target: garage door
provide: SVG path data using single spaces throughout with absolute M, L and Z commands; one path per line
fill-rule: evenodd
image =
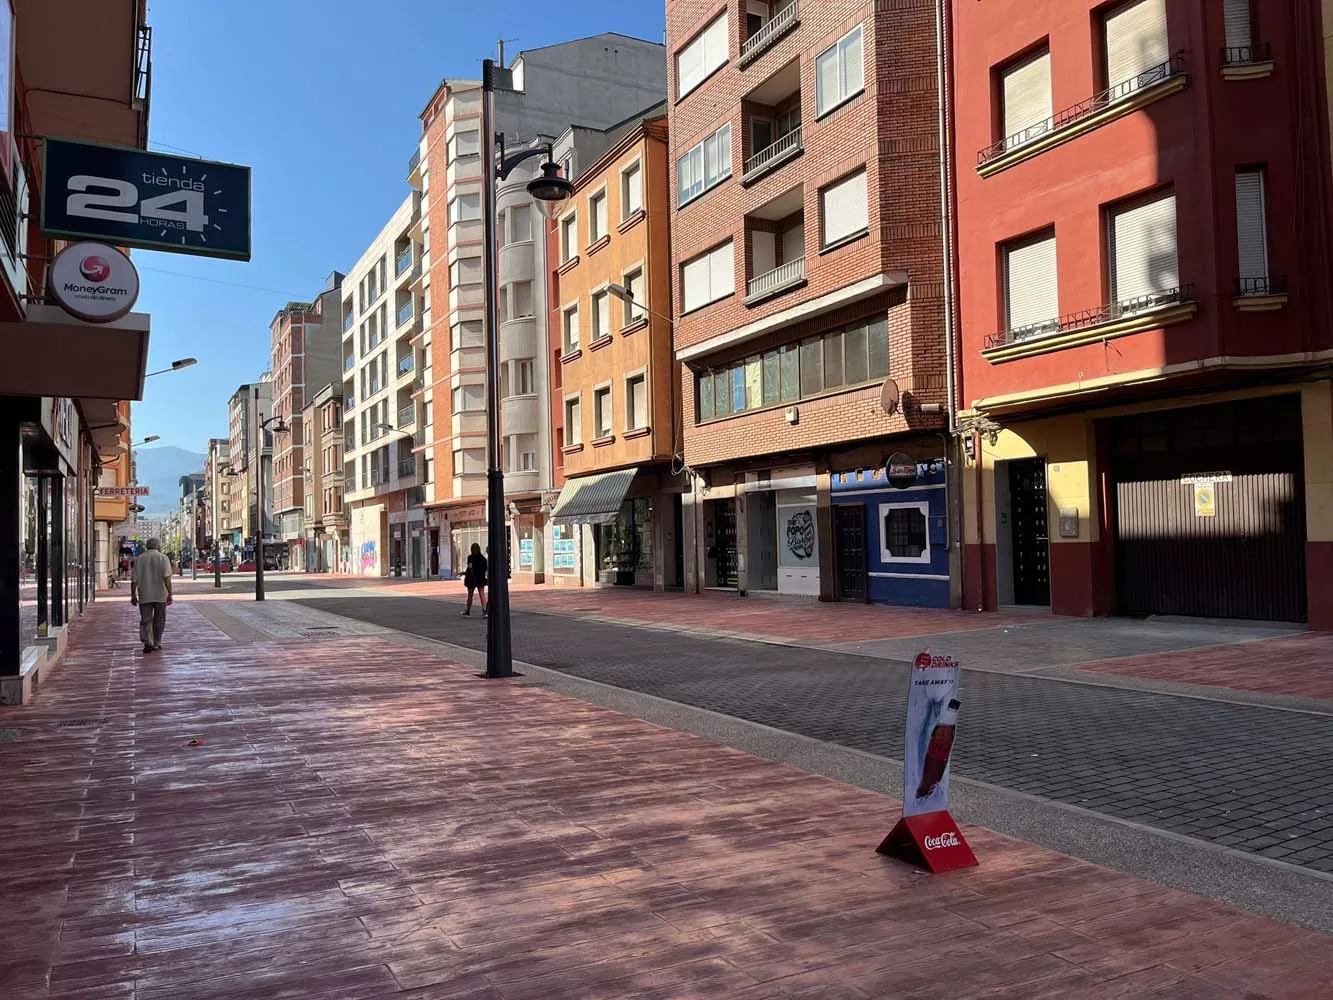
M 1110 422 L 1118 603 L 1122 614 L 1160 614 L 1302 622 L 1306 616 L 1305 524 L 1299 395 L 1278 397 L 1139 415 Z

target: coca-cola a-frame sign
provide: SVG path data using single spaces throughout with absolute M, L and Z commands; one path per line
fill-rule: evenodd
M 936 874 L 978 865 L 976 859 L 948 810 L 948 791 L 951 757 L 960 706 L 958 693 L 961 665 L 955 658 L 922 652 L 914 659 L 908 700 L 905 732 L 903 816 L 879 846 L 878 852 L 917 864 Z

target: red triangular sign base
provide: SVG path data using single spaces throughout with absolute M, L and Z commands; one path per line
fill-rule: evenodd
M 902 817 L 879 847 L 876 852 L 903 860 L 937 874 L 979 865 L 953 818 L 946 810 Z

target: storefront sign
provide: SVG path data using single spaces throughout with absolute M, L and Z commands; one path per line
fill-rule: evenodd
M 248 261 L 251 256 L 251 179 L 248 167 L 118 147 L 45 139 L 41 229 L 45 235 L 67 239 L 99 239 L 118 245 Z
M 148 496 L 150 492 L 149 486 L 130 486 L 126 487 L 98 487 L 95 494 L 100 497 L 109 497 Z
M 907 489 L 915 483 L 918 477 L 918 465 L 916 459 L 903 453 L 892 454 L 886 464 L 886 472 L 889 483 L 896 489 Z
M 1184 485 L 1189 485 L 1193 486 L 1202 484 L 1211 485 L 1215 483 L 1228 483 L 1232 482 L 1232 474 L 1228 472 L 1218 472 L 1214 473 L 1207 473 L 1181 477 L 1180 482 Z
M 51 265 L 49 275 L 50 291 L 55 302 L 73 316 L 91 323 L 105 323 L 119 319 L 131 311 L 139 293 L 138 271 L 128 257 L 114 247 L 102 243 L 84 242 L 68 246 L 57 255 Z
M 879 847 L 879 852 L 910 860 L 936 873 L 974 865 L 976 860 L 948 810 L 949 773 L 960 705 L 958 694 L 961 667 L 955 658 L 922 652 L 914 660 L 908 697 L 904 755 L 903 817 Z

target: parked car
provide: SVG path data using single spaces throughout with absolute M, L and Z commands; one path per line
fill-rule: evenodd
M 243 560 L 236 568 L 240 572 L 256 572 L 256 562 L 251 558 Z
M 230 559 L 224 558 L 220 560 L 220 572 L 231 572 L 233 569 Z M 201 567 L 204 572 L 216 572 L 214 560 L 210 559 L 203 563 Z

